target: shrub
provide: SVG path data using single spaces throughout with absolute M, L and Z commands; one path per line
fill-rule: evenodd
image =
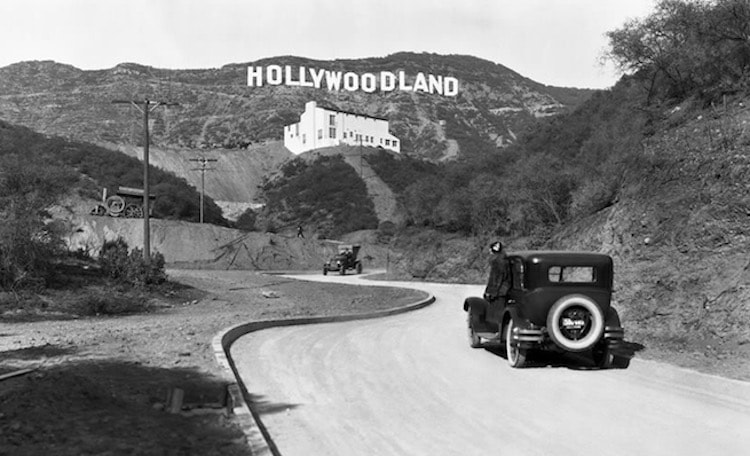
M 147 264 L 143 258 L 143 251 L 137 247 L 130 252 L 126 242 L 121 237 L 116 240 L 105 242 L 100 253 L 99 262 L 103 274 L 121 284 L 142 287 L 153 284 L 160 284 L 166 281 L 166 275 L 164 269 L 165 260 L 161 253 L 155 252 L 151 254 L 151 261 Z
M 32 156 L 21 156 L 16 154 L 0 155 L 0 204 L 0 215 L 4 221 L 0 225 L 0 287 L 5 290 L 34 289 L 43 288 L 54 270 L 52 259 L 63 251 L 63 244 L 53 226 L 44 221 L 48 216 L 44 210 L 55 202 L 75 181 L 75 177 L 69 170 L 61 169 L 43 160 L 39 160 Z
M 255 212 L 251 209 L 246 209 L 240 216 L 235 223 L 235 228 L 245 231 L 256 231 L 256 224 L 257 216 Z
M 376 228 L 378 222 L 374 206 L 368 195 L 366 186 L 355 169 L 348 165 L 341 156 L 323 156 L 308 164 L 302 160 L 296 159 L 285 166 L 284 176 L 267 183 L 264 187 L 266 206 L 260 215 L 267 232 L 273 232 L 271 227 L 281 230 L 301 224 L 308 226 L 317 226 L 317 231 L 320 236 L 337 237 L 342 234 L 358 230 Z

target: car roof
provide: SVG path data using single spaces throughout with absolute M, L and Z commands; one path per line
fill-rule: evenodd
M 523 251 L 509 252 L 507 257 L 516 257 L 521 258 L 524 262 L 537 263 L 575 265 L 587 265 L 612 264 L 612 259 L 609 255 L 595 252 L 575 251 L 549 250 L 539 250 L 537 251 Z

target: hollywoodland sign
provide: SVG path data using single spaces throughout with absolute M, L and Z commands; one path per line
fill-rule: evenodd
M 447 77 L 419 72 L 412 78 L 408 77 L 404 71 L 393 72 L 387 71 L 382 71 L 378 73 L 364 73 L 346 72 L 312 68 L 301 66 L 295 68 L 291 66 L 270 65 L 266 66 L 248 66 L 247 83 L 249 87 L 259 87 L 265 85 L 280 85 L 306 87 L 311 87 L 319 89 L 324 88 L 330 91 L 363 91 L 367 93 L 372 93 L 377 91 L 386 92 L 397 90 L 401 91 L 420 92 L 450 96 L 456 96 L 458 92 L 458 80 L 454 77 Z

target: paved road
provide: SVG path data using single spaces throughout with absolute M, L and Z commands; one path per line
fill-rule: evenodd
M 434 294 L 438 300 L 427 308 L 402 315 L 367 321 L 273 328 L 244 336 L 233 345 L 231 352 L 264 423 L 282 455 L 504 455 L 750 455 L 750 384 L 701 374 L 635 358 L 627 370 L 591 370 L 575 359 L 523 369 L 511 369 L 503 358 L 487 350 L 468 348 L 462 304 L 464 297 L 481 292 L 480 287 L 436 284 L 405 284 Z M 362 283 L 360 277 L 319 276 L 305 278 Z

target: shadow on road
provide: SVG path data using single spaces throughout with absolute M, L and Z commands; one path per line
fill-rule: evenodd
M 578 353 L 560 353 L 544 350 L 528 351 L 525 368 L 534 368 L 561 367 L 573 370 L 597 370 L 599 369 L 595 364 L 589 351 Z M 617 355 L 631 360 L 635 355 L 635 353 L 645 349 L 644 345 L 639 343 L 626 341 L 621 349 L 616 352 Z M 485 350 L 503 359 L 507 359 L 504 346 L 496 346 L 492 347 L 487 347 Z

